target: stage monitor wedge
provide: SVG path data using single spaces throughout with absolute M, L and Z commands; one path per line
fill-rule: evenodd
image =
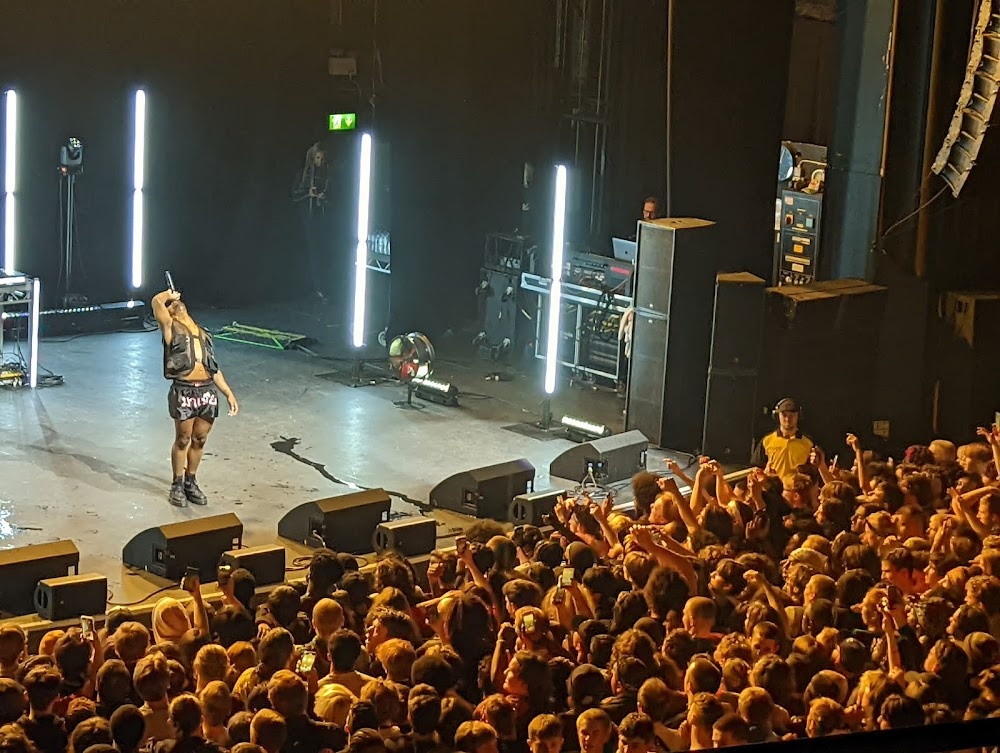
M 400 519 L 379 524 L 372 538 L 373 550 L 380 555 L 393 551 L 407 557 L 426 555 L 434 550 L 437 537 L 436 531 L 437 523 L 433 518 L 420 516 L 408 516 Z
M 355 554 L 370 553 L 372 537 L 378 525 L 389 520 L 391 499 L 383 489 L 372 489 L 323 499 L 298 505 L 283 516 L 278 525 L 278 536 L 316 548 L 326 547 L 334 551 Z
M 501 521 L 506 520 L 509 505 L 515 496 L 532 491 L 535 475 L 535 468 L 526 458 L 520 459 L 474 469 L 453 475 L 441 482 L 430 492 L 431 505 L 480 518 L 490 518 Z
M 0 551 L 0 613 L 17 616 L 30 614 L 35 611 L 34 596 L 37 585 L 41 580 L 67 576 L 72 569 L 74 575 L 78 570 L 80 555 L 75 543 L 70 540 L 60 540 L 51 543 L 24 546 Z
M 508 509 L 508 521 L 516 525 L 528 525 L 541 526 L 545 525 L 544 517 L 553 513 L 555 504 L 559 498 L 570 493 L 565 489 L 551 489 L 549 490 L 519 495 L 512 500 Z
M 124 546 L 122 556 L 124 563 L 167 579 L 179 582 L 188 566 L 197 568 L 202 582 L 216 581 L 218 563 L 223 553 L 242 547 L 243 524 L 235 514 L 227 513 L 178 523 L 174 523 L 148 529 L 138 534 Z
M 228 565 L 234 571 L 241 568 L 251 572 L 258 586 L 284 583 L 285 579 L 286 551 L 283 547 L 275 545 L 259 545 L 261 546 L 239 548 L 225 553 L 220 558 L 219 565 Z
M 38 582 L 34 596 L 35 610 L 42 619 L 53 621 L 73 619 L 86 615 L 104 615 L 107 609 L 108 588 L 106 576 L 93 573 L 83 574 L 44 579 Z
M 549 475 L 577 482 L 584 480 L 589 472 L 593 473 L 595 481 L 600 484 L 613 483 L 631 478 L 636 472 L 646 469 L 646 455 L 649 441 L 640 431 L 635 430 L 587 442 L 568 449 L 552 461 L 549 467 Z

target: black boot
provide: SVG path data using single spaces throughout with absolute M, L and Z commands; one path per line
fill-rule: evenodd
M 169 503 L 176 507 L 187 507 L 188 501 L 185 491 L 185 487 L 183 478 L 179 478 L 174 480 L 171 486 L 168 498 Z
M 202 506 L 207 505 L 208 501 L 206 496 L 197 485 L 196 480 L 194 476 L 186 475 L 184 481 L 183 490 L 187 500 L 192 504 Z

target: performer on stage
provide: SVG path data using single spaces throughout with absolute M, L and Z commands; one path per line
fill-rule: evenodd
M 207 499 L 196 483 L 196 476 L 208 435 L 218 414 L 218 388 L 228 401 L 230 417 L 239 413 L 239 405 L 215 359 L 213 339 L 190 316 L 179 292 L 167 290 L 156 295 L 152 300 L 153 311 L 162 333 L 164 345 L 164 377 L 172 382 L 168 395 L 169 413 L 175 424 L 175 438 L 171 453 L 173 480 L 168 499 L 171 505 L 184 508 L 187 504 L 206 505 Z

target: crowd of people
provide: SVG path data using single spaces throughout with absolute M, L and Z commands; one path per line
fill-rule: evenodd
M 52 631 L 30 655 L 23 631 L 10 625 L 0 630 L 0 751 L 20 753 L 219 753 L 499 753 L 640 753 L 678 751 L 980 718 L 1000 714 L 1000 430 L 981 430 L 982 442 L 957 447 L 943 440 L 909 448 L 902 463 L 876 458 L 848 435 L 854 465 L 842 468 L 809 443 L 766 442 L 762 466 L 730 484 L 717 463 L 704 457 L 689 470 L 671 464 L 669 476 L 640 471 L 632 480 L 634 513 L 615 511 L 610 495 L 582 494 L 557 502 L 547 530 L 525 525 L 509 533 L 491 521 L 476 521 L 452 550 L 433 553 L 424 580 L 404 557 L 388 555 L 364 573 L 354 557 L 320 549 L 312 558 L 304 586 L 280 585 L 257 605 L 252 574 L 233 571 L 213 609 L 192 580 L 189 604 L 165 597 L 156 604 L 150 630 L 125 609 L 111 612 L 102 630 Z

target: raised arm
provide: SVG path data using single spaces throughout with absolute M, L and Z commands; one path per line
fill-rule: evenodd
M 905 672 L 902 662 L 898 644 L 897 628 L 894 618 L 885 605 L 880 605 L 880 612 L 882 616 L 882 628 L 886 639 L 889 670 L 888 674 L 891 681 L 905 687 L 904 676 Z
M 662 493 L 667 495 L 674 503 L 679 513 L 682 520 L 688 528 L 690 534 L 700 529 L 696 516 L 693 512 L 688 502 L 680 492 L 677 486 L 675 478 L 660 478 L 659 485 Z M 698 475 L 695 480 L 693 492 L 698 492 L 700 493 L 700 485 L 698 479 L 703 472 L 701 467 L 698 472 Z M 692 499 L 695 497 L 692 493 Z
M 154 296 L 151 302 L 154 316 L 160 328 L 163 335 L 164 339 L 168 339 L 171 333 L 172 318 L 167 307 L 173 301 L 179 300 L 181 296 L 179 292 L 169 290 L 165 290 Z
M 718 462 L 713 462 L 713 472 L 716 478 L 716 499 L 719 505 L 725 508 L 728 506 L 732 498 L 732 490 L 728 482 L 725 477 L 722 467 Z
M 775 589 L 763 575 L 754 570 L 749 570 L 744 573 L 744 578 L 749 585 L 759 593 L 763 593 L 768 603 L 777 614 L 780 628 L 786 637 L 791 637 L 790 627 L 784 606 L 778 598 Z
M 810 461 L 817 469 L 822 481 L 822 485 L 826 485 L 835 479 L 832 469 L 827 463 L 824 451 L 818 446 L 814 446 L 810 456 Z
M 977 434 L 985 439 L 990 445 L 995 465 L 1000 470 L 1000 428 L 997 424 L 993 424 L 989 430 L 982 427 L 977 428 Z
M 859 440 L 856 435 L 849 433 L 846 438 L 847 446 L 854 452 L 857 471 L 858 481 L 864 495 L 869 492 L 869 480 L 867 476 L 862 449 Z
M 675 478 L 679 480 L 687 486 L 691 487 L 693 484 L 693 479 L 686 475 L 681 467 L 674 460 L 667 458 L 665 462 L 669 470 Z
M 996 487 L 986 486 L 971 491 L 961 495 L 953 488 L 948 490 L 952 500 L 952 507 L 958 516 L 970 525 L 982 541 L 991 534 L 989 527 L 981 522 L 971 506 L 980 499 L 998 491 Z
M 610 547 L 607 553 L 609 558 L 616 557 L 620 554 L 623 554 L 621 543 L 615 531 L 610 525 L 608 521 L 608 515 L 612 506 L 610 497 L 609 496 L 601 506 L 593 502 L 590 507 L 590 513 L 599 524 L 605 540 Z
M 697 575 L 691 562 L 686 558 L 675 553 L 655 540 L 649 527 L 641 526 L 636 526 L 632 530 L 636 543 L 655 558 L 658 564 L 675 571 L 684 579 L 693 594 L 697 589 Z

